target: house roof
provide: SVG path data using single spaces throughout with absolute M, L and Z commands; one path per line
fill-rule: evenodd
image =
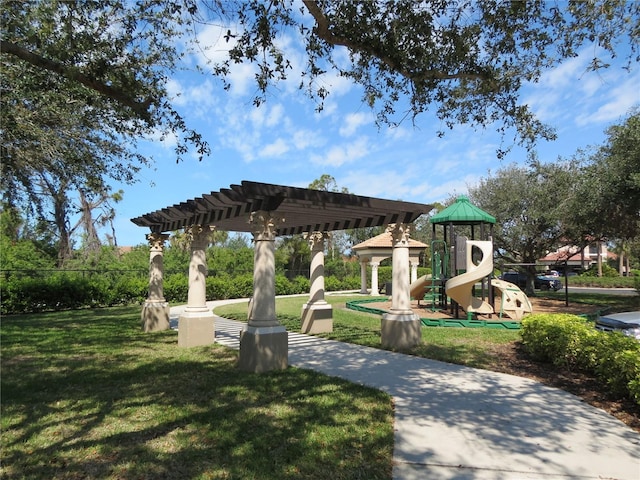
M 166 232 L 176 230 L 193 225 L 213 225 L 222 231 L 250 232 L 254 230 L 248 219 L 252 212 L 267 211 L 284 220 L 276 227 L 277 235 L 284 235 L 315 231 L 330 231 L 354 228 L 379 226 L 395 223 L 411 223 L 434 208 L 430 205 L 369 197 L 345 193 L 331 192 L 247 181 L 242 181 L 240 185 L 232 185 L 227 189 L 223 189 L 131 219 L 136 225 L 149 228 L 155 232 Z
M 371 238 L 352 247 L 352 250 L 358 251 L 359 250 L 369 249 L 388 248 L 392 248 L 393 246 L 392 234 L 390 232 L 386 232 Z M 408 244 L 409 248 L 420 248 L 422 249 L 427 247 L 427 245 L 423 243 L 413 239 L 409 238 Z
M 472 204 L 466 196 L 462 195 L 456 199 L 456 202 L 430 218 L 430 222 L 434 224 L 441 224 L 448 223 L 469 225 L 474 224 L 486 223 L 495 224 L 497 220 L 493 216 L 482 210 L 478 207 Z

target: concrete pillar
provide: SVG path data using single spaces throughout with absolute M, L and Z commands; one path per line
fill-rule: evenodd
M 149 243 L 150 249 L 149 274 L 149 286 L 148 297 L 144 304 L 141 316 L 142 328 L 144 332 L 160 331 L 170 329 L 169 316 L 170 305 L 165 300 L 163 293 L 163 257 L 164 243 L 169 237 L 169 235 L 156 232 L 147 235 L 146 238 Z
M 378 296 L 379 294 L 378 277 L 378 271 L 379 263 L 377 262 L 371 262 L 370 264 L 372 269 L 371 278 L 371 291 L 370 295 L 373 296 Z
M 191 256 L 189 268 L 189 285 L 187 306 L 179 318 L 178 329 L 178 346 L 189 347 L 212 344 L 215 338 L 214 316 L 212 312 L 206 305 L 206 280 L 207 274 L 206 249 L 211 241 L 212 227 L 199 225 L 194 225 L 186 228 L 185 232 L 191 243 Z
M 367 292 L 367 266 L 368 260 L 364 259 L 361 259 L 360 262 L 361 287 L 360 292 L 362 294 L 366 294 Z
M 411 260 L 410 262 L 411 266 L 410 283 L 414 283 L 417 279 L 418 261 L 417 259 L 415 260 Z
M 382 344 L 383 348 L 398 349 L 409 349 L 421 343 L 421 320 L 411 309 L 409 286 L 409 251 L 408 246 L 410 227 L 406 224 L 400 223 L 388 225 L 387 231 L 391 233 L 393 242 L 392 265 L 392 305 L 390 311 L 382 316 L 381 327 Z
M 301 331 L 304 333 L 324 333 L 333 331 L 332 308 L 325 300 L 324 263 L 324 253 L 325 241 L 330 235 L 326 232 L 315 231 L 306 235 L 311 251 L 310 280 L 310 292 L 309 301 L 303 305 L 301 319 Z
M 253 226 L 254 248 L 254 258 L 253 293 L 252 306 L 247 325 L 243 327 L 240 336 L 239 369 L 256 373 L 288 368 L 288 334 L 284 326 L 280 324 L 276 317 L 275 306 L 275 253 L 276 221 L 269 212 L 259 211 L 251 213 L 250 222 Z

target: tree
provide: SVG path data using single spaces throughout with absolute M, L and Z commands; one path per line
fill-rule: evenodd
M 264 101 L 269 87 L 288 76 L 291 64 L 277 42 L 284 35 L 298 35 L 307 55 L 300 86 L 321 104 L 329 92 L 320 79 L 329 68 L 363 86 L 365 102 L 376 109 L 380 122 L 395 123 L 408 115 L 413 117 L 431 108 L 448 128 L 459 122 L 481 127 L 493 124 L 503 133 L 515 128 L 515 139 L 529 146 L 539 137 L 553 138 L 553 132 L 539 122 L 518 96 L 524 82 L 536 82 L 544 70 L 576 55 L 582 46 L 595 44 L 592 69 L 608 68 L 608 60 L 624 50 L 629 68 L 639 53 L 640 3 L 621 0 L 602 0 L 587 2 L 535 2 L 412 0 L 396 0 L 392 2 L 302 0 L 302 8 L 293 0 L 266 3 L 260 0 L 158 0 L 83 2 L 49 0 L 40 2 L 4 1 L 0 8 L 3 27 L 0 45 L 4 70 L 21 70 L 24 78 L 54 77 L 57 88 L 50 94 L 74 103 L 77 108 L 93 110 L 112 131 L 132 141 L 156 131 L 178 136 L 176 155 L 180 159 L 192 144 L 202 156 L 209 152 L 201 136 L 187 127 L 182 116 L 172 105 L 166 82 L 189 62 L 184 59 L 192 50 L 207 50 L 197 39 L 198 28 L 215 24 L 227 26 L 228 59 L 212 65 L 211 73 L 226 79 L 234 63 L 251 62 L 256 64 L 257 105 Z M 8 109 L 26 105 L 43 90 L 25 80 L 21 102 L 7 104 Z M 344 46 L 349 53 L 349 60 L 343 63 L 335 53 Z M 3 139 L 5 150 L 15 146 Z
M 607 131 L 607 139 L 602 146 L 592 147 L 591 151 L 579 151 L 575 157 L 585 164 L 585 174 L 575 186 L 572 208 L 574 212 L 576 236 L 602 240 L 607 238 L 612 239 L 630 240 L 640 234 L 640 113 L 636 109 L 621 124 L 611 126 Z
M 470 189 L 469 196 L 474 204 L 496 217 L 496 224 L 494 230 L 494 244 L 501 262 L 527 264 L 528 281 L 527 294 L 533 295 L 533 280 L 536 272 L 535 263 L 549 251 L 554 250 L 566 241 L 564 222 L 567 214 L 566 207 L 566 195 L 572 183 L 578 178 L 580 170 L 576 164 L 570 162 L 546 164 L 535 162 L 526 167 L 511 165 L 501 169 L 491 176 L 481 180 L 477 186 Z

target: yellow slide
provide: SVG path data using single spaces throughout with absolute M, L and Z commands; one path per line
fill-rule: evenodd
M 468 240 L 466 243 L 466 272 L 450 279 L 446 282 L 445 289 L 446 294 L 457 303 L 467 312 L 473 312 L 483 314 L 489 314 L 493 313 L 493 307 L 487 302 L 473 296 L 472 291 L 473 286 L 480 280 L 492 274 L 493 270 L 493 243 L 490 241 L 476 241 Z M 474 264 L 472 258 L 473 245 L 477 247 L 482 251 L 482 258 L 478 265 Z
M 431 287 L 431 274 L 422 276 L 410 284 L 410 297 L 419 300 L 423 299 L 423 298 L 426 293 Z

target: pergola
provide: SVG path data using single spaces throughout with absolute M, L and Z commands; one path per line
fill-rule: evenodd
M 206 306 L 206 250 L 213 230 L 252 233 L 254 242 L 254 289 L 248 322 L 241 334 L 239 368 L 255 372 L 286 368 L 288 361 L 287 331 L 277 320 L 275 310 L 275 239 L 277 235 L 305 234 L 311 248 L 310 296 L 302 311 L 302 331 L 309 333 L 332 330 L 332 312 L 324 297 L 324 244 L 331 231 L 364 227 L 387 226 L 393 238 L 393 294 L 391 311 L 382 318 L 383 345 L 398 348 L 413 347 L 420 339 L 420 322 L 410 309 L 408 263 L 409 224 L 432 209 L 430 205 L 247 181 L 242 181 L 240 185 L 235 185 L 131 219 L 136 225 L 149 228 L 151 232 L 147 236 L 151 249 L 149 295 L 142 312 L 142 321 L 145 331 L 169 329 L 168 306 L 163 296 L 162 280 L 163 276 L 162 255 L 167 232 L 183 229 L 191 241 L 191 259 L 189 269 L 189 290 L 187 306 L 178 323 L 178 346 L 192 346 L 213 343 L 215 332 L 213 314 Z

